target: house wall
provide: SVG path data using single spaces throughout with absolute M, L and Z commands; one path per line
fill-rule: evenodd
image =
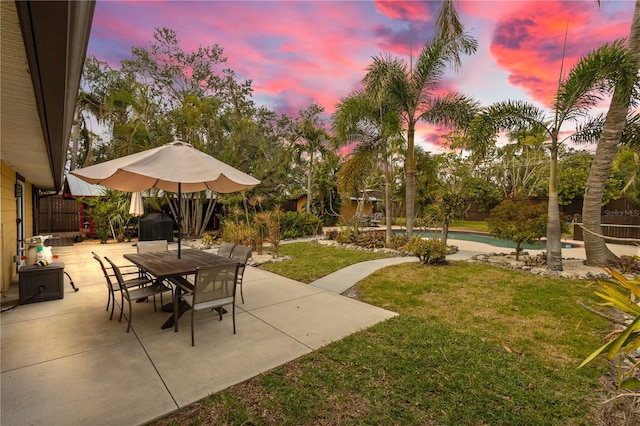
M 16 199 L 14 190 L 17 179 L 16 172 L 9 167 L 6 163 L 0 161 L 1 172 L 0 187 L 0 258 L 2 261 L 2 268 L 0 274 L 1 280 L 0 285 L 3 293 L 9 289 L 12 281 L 16 275 L 16 264 L 13 259 L 17 252 L 17 223 L 16 225 L 17 212 Z M 29 238 L 33 235 L 34 217 L 32 184 L 25 182 L 25 191 L 23 195 L 25 202 L 24 225 L 25 223 L 25 238 Z
M 307 211 L 306 210 L 306 195 L 299 198 L 296 203 L 296 211 L 301 212 Z
M 349 204 L 342 204 L 340 212 L 342 220 L 348 221 L 351 220 L 356 213 L 357 212 L 358 202 L 354 200 L 350 200 Z M 370 201 L 364 202 L 363 211 L 363 215 L 369 216 L 373 214 L 373 205 Z

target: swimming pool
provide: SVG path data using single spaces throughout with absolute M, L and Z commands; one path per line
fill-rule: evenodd
M 513 241 L 499 239 L 485 233 L 462 231 L 449 231 L 448 236 L 448 240 L 458 240 L 484 243 L 498 247 L 515 249 L 516 245 Z M 429 231 L 415 231 L 412 233 L 416 236 L 420 236 L 426 238 L 440 237 L 439 232 Z M 523 244 L 522 249 L 543 250 L 546 248 L 546 242 L 541 240 L 538 244 Z M 562 248 L 574 248 L 579 246 L 568 243 L 562 243 Z M 397 234 L 403 234 L 403 231 L 393 231 Z

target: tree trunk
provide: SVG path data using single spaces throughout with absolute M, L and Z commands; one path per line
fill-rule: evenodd
M 601 207 L 606 181 L 610 173 L 611 167 L 616 154 L 628 112 L 630 97 L 624 96 L 616 88 L 609 108 L 602 132 L 592 164 L 586 186 L 583 204 L 583 215 L 584 239 L 586 254 L 586 264 L 592 266 L 605 266 L 610 259 L 615 259 L 616 255 L 608 248 L 602 235 L 601 218 Z M 634 15 L 631 28 L 628 48 L 636 57 L 640 65 L 640 0 L 636 0 Z
M 78 107 L 76 107 L 73 124 L 72 131 L 72 143 L 70 165 L 71 172 L 77 168 L 77 164 L 78 149 L 80 134 L 80 111 Z
M 392 225 L 391 198 L 391 188 L 390 177 L 389 164 L 385 157 L 384 164 L 385 193 L 385 217 L 386 239 L 386 246 L 389 247 L 391 243 L 393 235 L 392 229 Z
M 445 244 L 447 244 L 449 228 L 449 221 L 447 218 L 443 223 L 441 237 L 441 241 Z
M 561 235 L 557 185 L 557 136 L 554 135 L 552 142 L 550 168 L 548 204 L 548 216 L 546 236 L 547 262 L 547 269 L 551 271 L 562 271 L 562 258 Z
M 306 211 L 308 213 L 310 213 L 311 199 L 312 182 L 313 164 L 313 152 L 312 150 L 310 154 L 310 158 L 309 169 L 307 179 L 307 190 Z
M 414 206 L 415 196 L 415 169 L 416 163 L 414 149 L 415 123 L 410 122 L 408 126 L 408 138 L 407 152 L 405 160 L 405 173 L 406 195 L 405 199 L 406 209 L 406 222 L 407 234 L 410 238 L 413 234 L 414 218 L 415 210 Z

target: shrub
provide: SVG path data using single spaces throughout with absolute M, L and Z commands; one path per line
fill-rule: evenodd
M 374 231 L 376 232 L 364 232 L 360 233 L 355 237 L 354 244 L 360 247 L 371 249 L 380 248 L 385 248 L 386 237 L 385 232 Z
M 325 232 L 325 235 L 326 239 L 331 240 L 337 240 L 340 234 L 340 231 L 336 229 L 330 229 Z
M 322 223 L 319 217 L 312 214 L 304 212 L 284 212 L 280 218 L 280 230 L 282 239 L 290 239 L 314 236 L 322 233 Z
M 268 224 L 270 219 L 270 213 L 263 212 L 259 212 L 254 215 L 254 224 L 256 232 L 255 247 L 257 254 L 262 254 L 264 241 L 268 238 L 269 234 L 269 228 Z
M 449 251 L 449 247 L 439 239 L 436 238 L 432 239 L 423 239 L 419 237 L 412 237 L 406 245 L 404 250 L 408 253 L 417 256 L 422 264 L 436 264 L 445 262 L 445 258 Z
M 531 244 L 544 237 L 546 232 L 547 212 L 547 206 L 545 203 L 539 204 L 534 204 L 524 201 L 515 201 L 507 199 L 491 210 L 490 216 L 486 219 L 490 233 L 497 238 L 513 241 L 516 245 L 516 259 L 517 261 L 522 250 L 522 244 Z
M 336 240 L 337 241 L 342 244 L 351 244 L 355 242 L 355 239 L 356 235 L 350 228 L 338 233 Z
M 409 241 L 409 236 L 406 234 L 393 234 L 391 239 L 389 248 L 396 250 L 404 250 L 405 247 Z
M 256 230 L 252 226 L 242 223 L 236 223 L 230 220 L 228 220 L 223 223 L 221 240 L 225 241 L 253 247 L 256 234 Z
M 618 357 L 618 391 L 625 389 L 630 391 L 619 396 L 633 397 L 636 401 L 639 395 L 636 391 L 640 388 L 640 357 L 638 351 L 640 347 L 640 307 L 637 302 L 640 297 L 640 281 L 636 278 L 631 280 L 621 273 L 611 268 L 604 269 L 615 279 L 607 282 L 596 280 L 601 287 L 594 293 L 605 301 L 600 304 L 611 307 L 625 318 L 625 322 L 610 316 L 619 326 L 605 338 L 606 343 L 589 355 L 578 367 L 582 367 L 592 361 L 601 354 L 605 354 L 607 359 L 611 361 Z M 597 313 L 602 316 L 607 317 L 601 313 Z
M 84 198 L 80 200 L 88 205 L 88 215 L 94 223 L 96 234 L 101 244 L 105 244 L 109 240 L 111 233 L 111 217 L 115 215 L 115 206 L 111 199 L 106 197 Z
M 631 274 L 640 275 L 640 259 L 636 256 L 626 256 L 624 255 L 617 259 L 608 261 L 608 266 L 619 269 L 623 274 Z
M 214 240 L 214 236 L 210 234 L 206 234 L 202 236 L 202 244 L 207 246 L 211 246 L 212 245 Z

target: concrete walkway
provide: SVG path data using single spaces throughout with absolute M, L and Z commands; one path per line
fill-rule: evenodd
M 377 270 L 388 266 L 411 262 L 418 262 L 417 257 L 398 257 L 379 259 L 363 262 L 346 267 L 321 278 L 309 284 L 310 286 L 340 294 L 352 287 L 358 282 L 371 274 Z

